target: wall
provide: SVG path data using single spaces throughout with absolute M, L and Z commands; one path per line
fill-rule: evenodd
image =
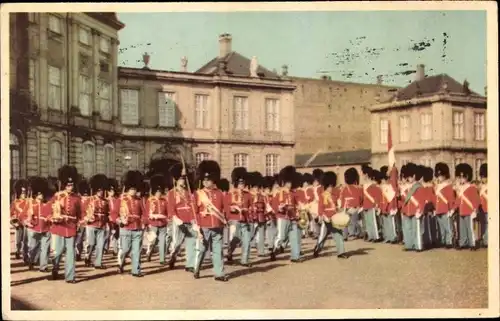
M 337 174 L 337 185 L 345 184 L 344 178 L 344 174 L 346 170 L 352 167 L 353 167 L 357 170 L 361 178 L 361 169 L 362 165 L 360 164 L 353 164 L 351 165 L 327 166 L 321 167 L 297 168 L 297 171 L 301 173 L 310 173 L 312 174 L 313 169 L 319 168 L 323 170 L 324 172 L 331 171 L 332 171 Z

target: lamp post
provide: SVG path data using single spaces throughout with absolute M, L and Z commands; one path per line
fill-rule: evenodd
M 132 159 L 130 155 L 126 155 L 124 158 L 125 165 L 127 169 L 128 172 L 130 169 L 131 163 L 131 159 Z

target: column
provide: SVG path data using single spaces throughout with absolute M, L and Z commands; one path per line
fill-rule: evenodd
M 99 45 L 100 37 L 100 33 L 95 29 L 91 29 L 92 37 L 92 55 L 91 60 L 94 67 L 92 71 L 91 69 L 92 74 L 93 96 L 93 111 L 97 111 L 99 104 L 99 86 L 100 62 Z
M 78 107 L 79 105 L 79 59 L 80 59 L 78 43 L 79 39 L 79 26 L 74 20 L 70 20 L 71 22 L 69 28 L 70 32 L 70 36 L 68 40 L 70 41 L 70 46 L 69 58 L 71 74 L 71 81 L 70 100 L 69 107 L 73 106 Z
M 111 89 L 112 87 L 111 98 L 112 114 L 113 118 L 118 118 L 118 93 L 119 89 L 118 74 L 118 52 L 119 40 L 112 38 L 111 41 L 111 52 L 112 56 L 111 58 L 112 78 Z
M 40 52 L 39 61 L 39 76 L 38 80 L 39 84 L 39 108 L 43 110 L 47 110 L 48 96 L 48 68 L 47 64 L 48 46 L 47 32 L 48 22 L 48 17 L 46 13 L 40 13 L 39 26 L 39 48 Z

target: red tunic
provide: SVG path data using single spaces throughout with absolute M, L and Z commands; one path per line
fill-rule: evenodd
M 118 197 L 108 197 L 109 213 L 109 219 L 114 225 L 119 216 L 120 202 L 120 198 Z
M 480 189 L 480 201 L 482 210 L 484 213 L 488 213 L 488 204 L 487 189 L 487 185 L 485 184 L 481 184 Z
M 425 194 L 425 204 L 426 202 L 425 210 L 428 211 L 433 211 L 435 207 L 435 198 L 436 198 L 433 185 L 424 183 L 423 187 Z
M 254 194 L 250 193 L 251 198 L 250 215 L 252 217 L 252 221 L 255 222 L 261 223 L 265 223 L 267 219 L 266 214 L 266 208 L 265 197 L 260 193 L 258 192 Z
M 28 204 L 27 199 L 17 199 L 12 202 L 10 212 L 11 220 L 12 218 L 16 218 L 19 220 L 19 224 L 23 226 L 23 222 L 27 219 L 27 214 Z
M 166 226 L 168 222 L 168 218 L 167 201 L 162 197 L 158 198 L 153 196 L 147 200 L 145 210 L 145 221 L 148 225 L 156 227 L 162 227 Z M 149 214 L 157 214 L 164 215 L 166 218 L 153 219 L 149 218 Z
M 455 192 L 451 183 L 449 182 L 444 182 L 435 186 L 434 192 L 435 198 L 434 202 L 436 214 L 440 215 L 447 213 L 454 208 L 455 200 Z
M 459 216 L 470 216 L 474 210 L 475 212 L 479 207 L 480 203 L 480 199 L 478 190 L 476 186 L 472 184 L 467 184 L 461 187 L 457 193 L 457 197 L 455 203 L 455 207 L 459 212 Z
M 363 202 L 363 191 L 361 187 L 356 185 L 344 185 L 340 192 L 340 195 L 339 195 L 341 207 L 346 208 L 358 208 L 362 206 Z
M 397 210 L 398 206 L 397 195 L 397 191 L 394 191 L 394 187 L 391 184 L 387 183 L 385 184 L 381 184 L 380 188 L 382 193 L 380 206 L 381 212 L 387 214 L 391 212 L 392 211 Z
M 364 186 L 363 191 L 363 209 L 367 210 L 368 209 L 378 208 L 380 205 L 382 197 L 382 192 L 380 188 L 380 187 L 373 183 L 368 185 Z
M 297 207 L 298 203 L 296 194 L 292 191 L 279 190 L 272 199 L 272 207 L 275 213 L 277 218 L 287 219 L 292 220 L 298 220 L 297 213 Z
M 225 206 L 226 213 L 225 213 L 228 220 L 236 221 L 241 222 L 245 222 L 249 221 L 249 210 L 251 203 L 251 197 L 249 193 L 245 191 L 233 190 L 225 196 L 225 204 L 228 206 Z M 231 212 L 231 206 L 236 206 L 240 208 L 242 212 L 234 213 Z
M 70 194 L 64 191 L 60 191 L 54 195 L 50 202 L 54 204 L 57 200 L 61 208 L 61 214 L 64 219 L 60 222 L 54 222 L 51 226 L 51 233 L 63 237 L 72 237 L 76 236 L 77 232 L 78 223 L 82 217 L 81 198 L 77 195 L 72 193 Z
M 104 228 L 109 220 L 109 214 L 110 210 L 109 203 L 107 199 L 96 196 L 93 196 L 88 198 L 87 204 L 87 208 L 92 205 L 94 206 L 94 220 L 92 223 L 88 223 L 87 226 L 98 228 Z M 83 212 L 82 216 L 86 216 L 86 212 Z
M 276 219 L 274 211 L 272 207 L 272 202 L 273 196 L 270 194 L 264 195 L 266 194 L 263 195 L 265 204 L 266 211 L 265 209 L 266 215 L 266 220 L 274 220 Z
M 398 201 L 398 206 L 401 210 L 401 214 L 405 215 L 406 213 L 406 208 L 404 205 L 405 200 L 410 187 L 410 185 L 406 183 L 405 182 L 402 186 L 401 184 L 399 203 Z
M 193 196 L 186 190 L 173 189 L 168 192 L 167 197 L 167 211 L 170 219 L 174 216 L 178 218 L 184 223 L 190 223 L 195 219 L 194 210 L 192 202 Z
M 52 211 L 51 203 L 46 203 L 37 201 L 33 201 L 32 209 L 33 207 L 33 213 L 31 223 L 32 227 L 30 228 L 35 232 L 39 233 L 50 232 L 50 222 L 46 219 L 51 215 Z
M 323 186 L 319 185 L 315 186 L 311 186 L 307 187 L 305 191 L 306 191 L 307 201 L 310 202 L 315 201 L 313 200 L 319 201 L 320 196 L 321 196 L 324 191 L 324 190 Z
M 318 205 L 318 211 L 320 216 L 326 216 L 324 217 L 330 218 L 337 213 L 337 202 L 338 198 L 337 194 L 332 192 L 325 191 L 321 194 L 320 199 Z
M 410 200 L 405 204 L 404 203 L 406 199 L 406 196 L 409 191 L 410 189 L 408 191 L 405 195 L 405 196 L 402 200 L 403 207 L 402 207 L 404 214 L 405 215 L 409 217 L 415 216 L 417 212 L 423 213 L 426 202 L 426 195 L 427 195 L 425 190 L 423 187 L 419 187 L 413 194 Z
M 218 217 L 211 214 L 207 207 L 210 206 L 214 206 L 216 211 L 225 218 L 225 202 L 223 193 L 219 189 L 215 188 L 213 189 L 205 189 L 196 191 L 194 197 L 195 201 L 194 204 L 196 216 L 196 220 L 199 227 L 206 228 L 220 228 L 224 227 L 224 223 Z M 204 203 L 205 199 L 209 199 L 207 200 L 211 203 Z M 203 192 L 207 196 L 201 196 Z
M 134 196 L 126 195 L 121 197 L 120 206 L 120 211 L 119 215 L 121 214 L 121 210 L 128 213 L 127 225 L 120 227 L 129 230 L 141 230 L 143 222 L 144 217 L 143 212 L 144 214 L 144 209 L 143 205 L 144 203 L 142 198 L 138 198 Z

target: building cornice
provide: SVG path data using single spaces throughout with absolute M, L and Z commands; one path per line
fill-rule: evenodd
M 454 105 L 464 105 L 471 106 L 479 108 L 486 108 L 486 104 L 487 100 L 483 97 L 469 96 L 457 94 L 449 93 L 440 93 L 432 96 L 415 98 L 408 100 L 396 101 L 374 105 L 369 108 L 372 113 L 382 112 L 397 109 L 404 109 L 426 104 L 430 104 L 442 102 L 446 103 L 450 103 Z
M 473 147 L 440 147 L 436 148 L 417 148 L 413 149 L 397 150 L 396 153 L 407 153 L 424 152 L 448 152 L 446 151 L 452 152 L 475 153 L 487 153 L 487 148 Z M 386 155 L 387 157 L 387 151 L 383 152 L 372 152 L 372 156 Z M 397 154 L 396 154 L 396 158 L 397 158 Z
M 124 28 L 126 26 L 116 17 L 116 13 L 106 12 L 86 12 L 85 14 L 96 20 L 97 20 L 113 28 L 118 31 Z

